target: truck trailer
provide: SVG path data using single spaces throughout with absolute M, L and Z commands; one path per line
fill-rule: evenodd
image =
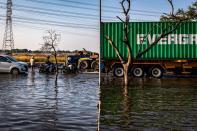
M 163 38 L 154 46 L 139 58 L 135 58 L 139 52 L 144 50 L 165 30 L 174 28 L 175 24 L 171 22 L 130 22 L 129 27 L 130 30 L 129 35 L 129 41 L 132 49 L 133 63 L 129 70 L 131 71 L 128 73 L 136 77 L 141 77 L 145 75 L 150 76 L 157 78 L 162 77 L 164 72 L 169 71 L 179 74 L 185 73 L 196 74 L 197 72 L 197 22 L 185 22 L 181 23 L 175 31 Z M 101 24 L 101 44 L 100 48 L 101 60 L 107 68 L 113 71 L 114 76 L 121 77 L 124 75 L 123 70 L 122 64 L 121 64 L 115 51 L 108 41 L 104 36 L 108 36 L 115 44 L 118 49 L 125 60 L 127 59 L 127 48 L 123 42 L 124 38 L 124 33 L 123 29 L 124 27 L 124 23 L 118 22 L 105 22 Z

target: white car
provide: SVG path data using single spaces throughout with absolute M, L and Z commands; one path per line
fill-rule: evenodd
M 28 72 L 28 65 L 27 63 L 18 61 L 12 57 L 8 55 L 0 55 L 0 73 L 11 73 L 13 74 L 26 73 Z

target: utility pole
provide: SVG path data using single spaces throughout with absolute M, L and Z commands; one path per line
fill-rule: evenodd
M 12 0 L 7 0 L 7 8 L 6 19 L 5 34 L 4 32 L 3 44 L 2 48 L 4 51 L 9 50 L 13 51 L 11 50 L 14 49 L 14 41 L 13 37 L 12 24 Z

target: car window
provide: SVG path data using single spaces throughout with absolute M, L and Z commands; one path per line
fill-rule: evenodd
M 17 62 L 18 61 L 14 58 L 9 56 L 6 56 L 6 58 L 13 62 Z
M 8 59 L 4 57 L 0 56 L 0 62 L 8 62 Z

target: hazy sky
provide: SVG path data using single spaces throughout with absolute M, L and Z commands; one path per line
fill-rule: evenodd
M 99 0 L 34 0 L 13 0 L 13 30 L 14 36 L 15 48 L 26 48 L 32 50 L 36 50 L 40 49 L 40 45 L 43 42 L 42 37 L 47 29 L 55 29 L 57 33 L 61 34 L 61 40 L 58 49 L 63 50 L 72 50 L 85 48 L 88 50 L 99 51 Z M 133 21 L 158 21 L 160 16 L 164 12 L 169 12 L 169 6 L 166 0 L 132 0 L 132 10 L 130 16 Z M 117 21 L 116 15 L 122 16 L 120 14 L 121 11 L 119 2 L 121 0 L 102 0 L 102 21 Z M 6 16 L 5 4 L 7 0 L 0 0 L 0 47 L 2 47 L 4 30 L 5 26 L 5 14 Z M 189 5 L 196 0 L 174 0 L 175 8 L 185 8 Z

